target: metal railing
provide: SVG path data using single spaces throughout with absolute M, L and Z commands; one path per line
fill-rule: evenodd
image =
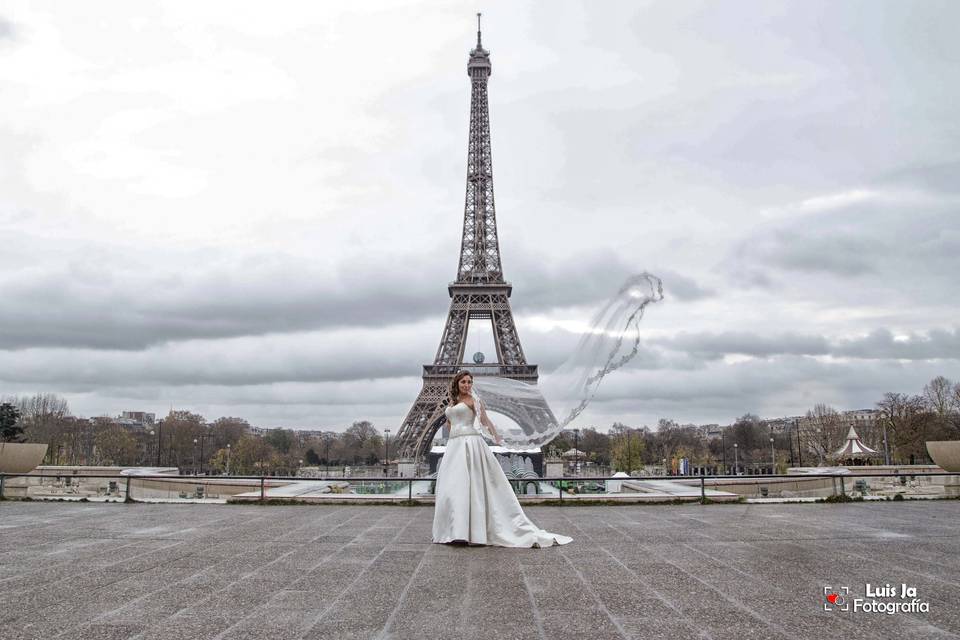
M 162 500 L 163 485 L 172 485 L 166 489 L 168 498 L 196 500 L 221 499 L 223 494 L 241 501 L 317 501 L 401 501 L 412 502 L 432 502 L 435 479 L 427 477 L 369 477 L 307 478 L 295 476 L 273 476 L 133 474 L 123 475 L 92 474 L 88 475 L 60 473 L 28 474 L 0 473 L 0 499 L 9 498 L 5 493 L 14 488 L 9 481 L 22 477 L 27 481 L 15 487 L 29 494 L 30 486 L 57 488 L 63 491 L 43 495 L 40 499 L 82 499 L 81 491 L 88 480 L 107 480 L 97 486 L 97 497 L 107 499 L 114 497 L 125 502 L 146 502 Z M 653 493 L 668 501 L 711 501 L 708 492 L 717 487 L 755 487 L 758 497 L 772 497 L 770 489 L 777 483 L 815 484 L 830 479 L 830 496 L 866 495 L 879 488 L 870 486 L 869 478 L 893 479 L 892 485 L 879 490 L 887 490 L 906 487 L 916 488 L 921 481 L 932 487 L 934 478 L 955 478 L 955 482 L 944 482 L 944 498 L 960 494 L 960 474 L 949 472 L 902 472 L 866 473 L 781 474 L 758 476 L 729 475 L 669 476 L 656 475 L 621 477 L 599 476 L 582 477 L 507 478 L 518 496 L 562 503 L 566 499 L 594 499 L 615 498 L 621 501 L 640 499 Z M 673 494 L 642 491 L 607 493 L 610 482 L 622 484 L 652 482 L 699 489 L 699 497 L 693 493 Z M 335 490 L 318 495 L 270 494 L 270 489 L 278 489 L 298 482 L 306 491 L 308 484 L 352 489 L 352 493 L 340 493 Z M 430 492 L 414 494 L 414 483 L 430 483 Z M 746 497 L 738 492 L 721 492 L 727 496 Z M 193 492 L 183 490 L 183 486 L 194 486 Z M 557 491 L 546 493 L 543 484 Z M 808 489 L 821 492 L 826 489 Z

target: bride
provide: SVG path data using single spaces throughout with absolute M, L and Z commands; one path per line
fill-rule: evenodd
M 450 403 L 444 412 L 451 427 L 446 449 L 441 461 L 436 480 L 433 543 L 461 541 L 473 544 L 512 547 L 543 547 L 572 542 L 572 538 L 548 532 L 537 527 L 525 515 L 513 490 L 496 458 L 487 446 L 480 431 L 475 425 L 478 418 L 481 424 L 489 429 L 497 444 L 503 442 L 482 403 L 472 395 L 473 377 L 468 371 L 461 371 L 454 376 L 450 386 Z

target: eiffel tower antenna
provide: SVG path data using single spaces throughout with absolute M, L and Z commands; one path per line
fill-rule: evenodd
M 489 52 L 482 47 L 479 12 L 478 15 L 477 46 L 470 51 L 467 69 L 471 84 L 471 95 L 465 199 L 460 253 L 456 280 L 447 286 L 451 302 L 445 326 L 433 364 L 423 366 L 423 387 L 399 429 L 395 441 L 401 457 L 417 459 L 428 452 L 434 435 L 443 422 L 450 379 L 461 369 L 469 369 L 474 376 L 500 376 L 535 384 L 538 379 L 538 366 L 527 363 L 517 332 L 509 301 L 513 287 L 504 280 L 497 231 L 493 186 L 491 141 L 487 84 L 492 71 Z M 491 322 L 497 362 L 486 363 L 481 359 L 468 365 L 464 361 L 468 327 L 471 321 Z M 496 405 L 492 398 L 488 408 L 506 415 L 523 425 L 557 422 L 545 401 L 540 406 L 524 409 Z M 525 411 L 524 415 L 512 415 L 519 410 Z

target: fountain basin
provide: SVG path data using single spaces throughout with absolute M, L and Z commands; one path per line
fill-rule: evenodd
M 9 473 L 13 474 L 28 473 L 38 466 L 42 461 L 48 448 L 48 444 L 26 443 L 0 443 L 0 473 Z
M 926 442 L 926 447 L 931 459 L 941 468 L 945 471 L 950 472 L 960 472 L 960 440 L 952 441 L 930 441 Z

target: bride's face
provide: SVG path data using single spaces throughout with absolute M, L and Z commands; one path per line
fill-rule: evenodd
M 473 381 L 471 376 L 465 376 L 459 380 L 458 385 L 458 390 L 460 395 L 471 395 Z

